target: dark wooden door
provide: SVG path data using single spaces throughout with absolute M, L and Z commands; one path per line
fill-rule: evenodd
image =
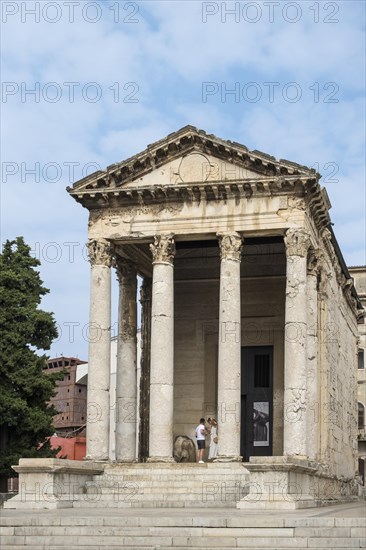
M 273 346 L 257 346 L 255 347 L 243 347 L 241 351 L 241 454 L 244 460 L 248 461 L 250 456 L 272 456 L 272 429 L 273 407 Z

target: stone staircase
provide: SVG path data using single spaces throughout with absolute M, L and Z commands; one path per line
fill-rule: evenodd
M 188 548 L 192 550 L 204 549 L 209 550 L 215 549 L 230 550 L 241 548 L 260 550 L 269 548 L 278 550 L 291 548 L 321 550 L 365 548 L 366 520 L 360 511 L 351 517 L 347 517 L 348 511 L 342 517 L 330 516 L 331 512 L 315 515 L 311 515 L 307 512 L 289 512 L 286 516 L 277 514 L 256 514 L 235 510 L 208 508 L 200 510 L 179 509 L 159 510 L 81 510 L 34 511 L 28 513 L 17 511 L 5 510 L 0 520 L 1 550 L 14 550 L 22 548 L 29 550 L 59 550 L 64 549 L 101 550 L 105 548 L 124 548 L 130 550 L 152 550 L 172 548 L 176 550 L 182 550 Z
M 138 463 L 134 464 L 124 464 L 106 465 L 103 475 L 95 475 L 92 481 L 87 481 L 75 500 L 73 504 L 73 508 L 93 508 L 98 507 L 109 508 L 146 508 L 221 507 L 236 507 L 236 503 L 249 491 L 249 471 L 239 463 L 215 463 L 195 464 L 187 463 L 145 464 Z

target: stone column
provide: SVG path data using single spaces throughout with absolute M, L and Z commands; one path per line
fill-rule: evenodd
M 150 388 L 150 359 L 151 337 L 151 311 L 152 289 L 152 282 L 150 278 L 144 278 L 140 291 L 140 301 L 142 309 L 141 322 L 141 367 L 140 390 L 140 405 L 139 409 L 140 417 L 139 448 L 139 461 L 145 462 L 149 455 L 149 420 Z
M 89 240 L 87 245 L 89 258 L 91 265 L 90 321 L 88 375 L 87 402 L 87 425 L 86 436 L 87 442 L 86 459 L 95 460 L 109 460 L 109 438 L 110 404 L 109 388 L 110 384 L 110 354 L 111 320 L 111 275 L 110 270 L 112 258 L 110 244 L 104 240 Z
M 174 362 L 174 280 L 173 263 L 175 252 L 175 244 L 171 235 L 158 235 L 150 247 L 153 258 L 152 314 L 151 319 L 151 362 L 150 385 L 150 423 L 149 446 L 149 462 L 173 461 L 173 392 Z
M 284 238 L 287 258 L 286 283 L 285 326 L 284 410 L 284 454 L 307 457 L 306 433 L 306 400 L 307 370 L 307 318 L 308 314 L 307 303 L 307 255 L 310 244 L 310 236 L 302 227 L 298 229 L 288 229 Z
M 318 447 L 319 451 L 319 462 L 328 463 L 330 459 L 329 450 L 330 446 L 329 419 L 329 384 L 328 357 L 327 327 L 330 320 L 328 309 L 328 305 L 331 294 L 331 283 L 333 275 L 331 267 L 328 263 L 324 262 L 320 274 L 319 291 L 318 323 L 320 336 L 318 344 L 319 349 L 318 366 L 319 410 Z M 327 228 L 322 234 L 330 238 L 330 234 Z
M 240 286 L 240 266 L 242 246 L 242 237 L 236 233 L 231 234 L 219 235 L 221 256 L 220 279 L 219 320 L 218 367 L 218 428 L 219 440 L 217 461 L 240 461 L 240 428 L 241 378 L 240 374 L 241 368 L 241 309 Z
M 312 460 L 316 460 L 318 453 L 319 409 L 318 376 L 318 306 L 318 286 L 319 260 L 320 256 L 319 251 L 309 250 L 307 269 L 307 369 L 307 377 L 306 400 L 307 406 L 306 417 L 307 439 L 307 451 L 308 457 Z
M 137 363 L 137 305 L 136 301 L 137 285 L 137 274 L 135 266 L 129 262 L 118 259 L 116 265 L 119 287 L 119 311 L 116 386 L 116 462 L 131 462 L 136 460 L 136 434 L 137 412 Z

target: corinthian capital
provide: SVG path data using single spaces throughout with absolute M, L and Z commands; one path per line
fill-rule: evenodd
M 87 248 L 89 260 L 92 266 L 97 265 L 103 265 L 107 267 L 111 267 L 112 259 L 112 246 L 108 241 L 104 240 L 98 240 L 90 239 L 87 243 Z
M 172 235 L 156 235 L 154 238 L 154 243 L 150 244 L 150 248 L 153 258 L 153 263 L 167 263 L 172 265 L 174 260 L 175 252 L 176 252 L 174 239 L 173 239 Z
M 218 234 L 219 242 L 220 244 L 221 260 L 232 260 L 240 262 L 243 243 L 243 238 L 237 233 L 236 232 L 229 234 Z
M 287 256 L 295 256 L 306 257 L 308 250 L 310 246 L 310 236 L 308 232 L 304 229 L 300 228 L 301 229 L 288 229 L 284 238 L 286 248 L 286 252 Z

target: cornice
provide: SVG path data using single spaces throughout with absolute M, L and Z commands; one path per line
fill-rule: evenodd
M 82 189 L 72 192 L 74 199 L 90 210 L 97 208 L 139 205 L 160 202 L 196 202 L 218 200 L 226 201 L 231 198 L 244 198 L 249 199 L 256 196 L 266 196 L 294 194 L 304 196 L 308 187 L 314 188 L 314 180 L 306 176 L 282 176 L 278 177 L 268 177 L 230 181 L 204 182 L 192 182 L 188 184 L 155 185 L 143 187 L 117 187 L 106 189 Z M 320 206 L 325 207 L 318 198 L 316 202 L 312 196 L 312 203 L 314 211 L 319 210 Z

